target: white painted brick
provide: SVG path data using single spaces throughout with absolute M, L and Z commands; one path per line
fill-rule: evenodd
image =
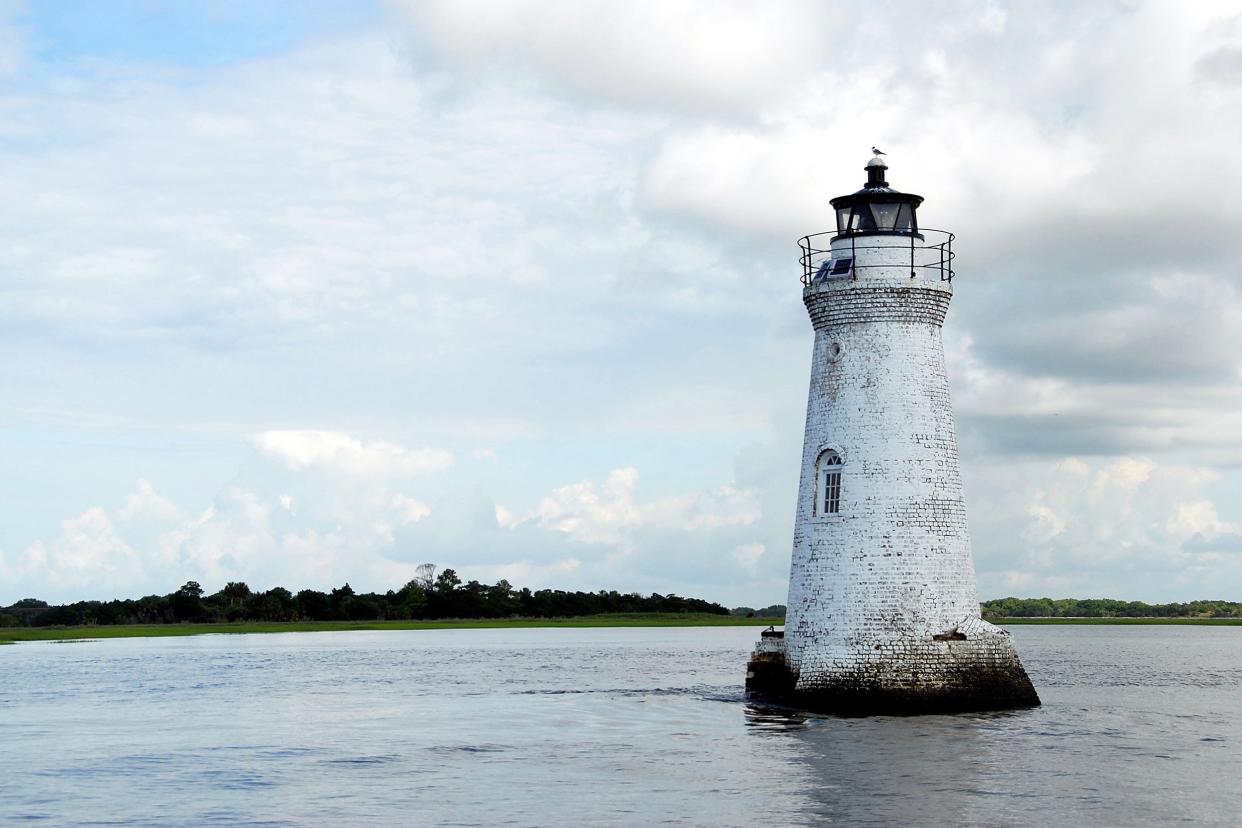
M 815 330 L 800 486 L 796 514 L 786 630 L 786 659 L 800 693 L 829 690 L 861 680 L 897 690 L 962 684 L 964 672 L 1002 669 L 1016 674 L 1030 688 L 1007 633 L 980 619 L 941 330 L 952 295 L 951 282 L 941 281 L 937 270 L 911 277 L 909 237 L 866 236 L 867 249 L 855 250 L 855 276 L 818 282 L 804 289 L 804 299 Z M 816 515 L 817 459 L 828 448 L 837 452 L 843 461 L 839 515 Z M 848 239 L 833 244 L 848 252 Z

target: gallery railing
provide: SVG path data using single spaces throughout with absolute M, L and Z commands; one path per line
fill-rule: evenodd
M 822 279 L 857 278 L 858 271 L 870 268 L 889 268 L 908 265 L 911 277 L 937 278 L 942 281 L 952 281 L 954 274 L 952 263 L 955 255 L 952 248 L 954 237 L 952 232 L 921 228 L 918 233 L 898 232 L 878 233 L 874 232 L 854 233 L 830 231 L 804 236 L 799 242 L 802 252 L 800 262 L 803 267 L 802 283 L 807 286 Z M 859 262 L 859 251 L 864 252 L 864 262 Z

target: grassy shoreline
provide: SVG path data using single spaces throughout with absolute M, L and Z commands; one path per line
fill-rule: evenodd
M 1175 617 L 1006 617 L 997 619 L 986 619 L 999 626 L 1018 625 L 1166 625 L 1219 626 L 1242 626 L 1242 618 L 1197 618 Z
M 258 634 L 300 632 L 477 629 L 530 628 L 677 627 L 718 626 L 781 627 L 785 620 L 780 618 L 748 618 L 692 613 L 637 613 L 633 614 L 611 614 L 550 619 L 525 618 L 505 619 L 456 619 L 425 621 L 238 622 L 229 623 L 0 628 L 0 645 L 29 641 L 48 641 L 117 638 L 186 636 L 210 634 Z M 999 625 L 1153 625 L 1242 626 L 1242 618 L 1127 618 L 1010 617 L 990 620 Z
M 559 628 L 740 626 L 763 627 L 783 624 L 781 618 L 741 618 L 701 613 L 635 613 L 631 614 L 610 614 L 549 619 L 535 618 L 493 619 L 456 619 L 425 621 L 394 621 L 260 622 L 136 625 L 0 628 L 0 644 L 29 641 L 146 637 L 162 637 L 213 634 L 256 634 L 298 632 L 472 629 L 523 628 Z

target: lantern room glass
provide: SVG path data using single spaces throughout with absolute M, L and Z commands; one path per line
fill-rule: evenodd
M 853 209 L 850 219 L 849 230 L 856 232 L 863 232 L 874 231 L 877 229 L 875 221 L 867 205 L 857 205 Z
M 837 226 L 838 232 L 843 232 L 849 229 L 850 225 L 850 215 L 851 209 L 847 207 L 837 209 Z
M 894 229 L 900 232 L 910 232 L 914 229 L 913 214 L 913 207 L 909 204 L 901 204 L 900 208 Z
M 918 233 L 914 206 L 907 202 L 871 202 L 836 209 L 837 232 L 842 234 L 879 233 Z
M 874 203 L 870 205 L 877 229 L 883 231 L 894 231 L 899 213 L 900 203 Z

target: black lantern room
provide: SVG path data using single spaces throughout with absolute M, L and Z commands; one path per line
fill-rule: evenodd
M 835 198 L 830 202 L 836 212 L 838 237 L 843 236 L 886 234 L 918 235 L 917 209 L 923 200 L 921 196 L 899 192 L 889 187 L 885 177 L 887 166 L 879 156 L 869 160 L 865 167 L 869 178 L 864 188 L 852 194 Z

